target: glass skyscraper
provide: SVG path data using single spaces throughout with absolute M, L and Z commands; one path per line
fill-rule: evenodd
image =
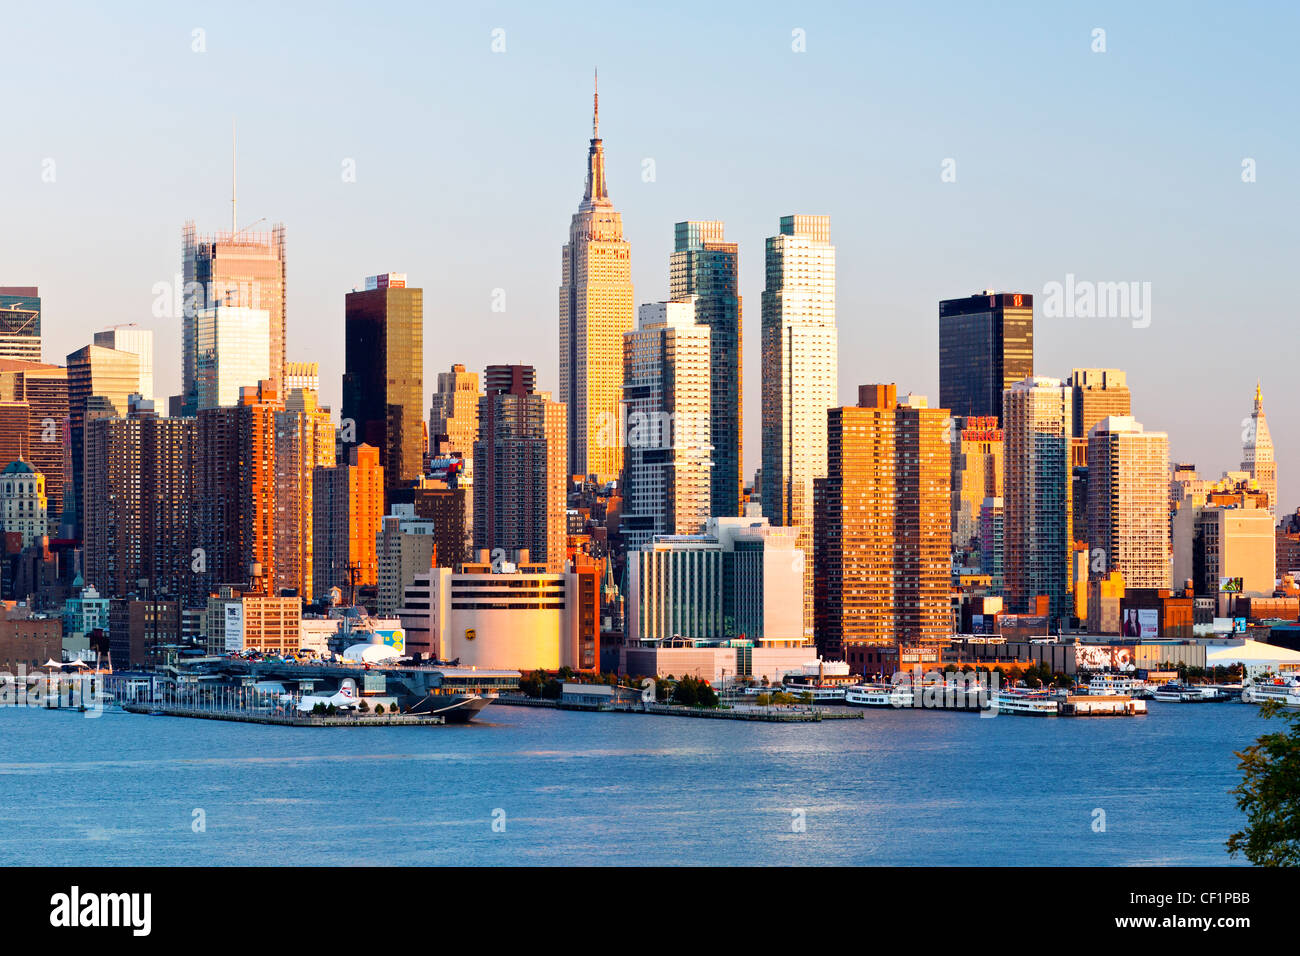
M 1071 612 L 1068 600 L 1071 549 L 1073 500 L 1071 490 L 1070 441 L 1073 422 L 1071 387 L 1054 378 L 1029 377 L 1007 389 L 1002 396 L 1005 404 L 1004 548 L 1003 575 L 1011 612 L 1036 613 L 1040 598 L 1047 598 L 1049 623 L 1058 624 Z
M 710 367 L 712 470 L 710 481 L 710 515 L 719 517 L 740 515 L 743 484 L 742 391 L 742 300 L 738 291 L 738 245 L 724 240 L 724 223 L 720 221 L 687 221 L 675 223 L 675 247 L 670 260 L 670 295 L 674 300 L 695 296 L 695 320 L 710 329 Z
M 995 416 L 1002 423 L 1003 391 L 1033 374 L 1033 296 L 1021 293 L 997 293 L 987 291 L 961 299 L 942 300 L 939 305 L 939 405 L 950 409 L 952 416 L 962 418 Z
M 766 241 L 766 281 L 762 299 L 762 511 L 774 525 L 799 527 L 798 545 L 804 555 L 804 609 L 805 637 L 812 640 L 814 629 L 813 594 L 813 482 L 827 475 L 827 410 L 837 404 L 837 331 L 835 319 L 835 247 L 831 244 L 829 216 L 794 215 L 781 217 L 779 234 Z
M 197 234 L 194 223 L 188 221 L 183 228 L 183 333 L 182 404 L 185 414 L 195 414 L 197 366 L 196 319 L 199 310 L 225 305 L 267 310 L 269 317 L 269 379 L 282 389 L 285 357 L 286 274 L 285 269 L 285 229 L 282 223 L 274 226 L 270 233 L 252 233 L 248 229 L 204 235 Z
M 41 301 L 37 287 L 0 287 L 0 359 L 13 359 L 39 363 L 42 359 L 41 324 Z
M 423 346 L 423 289 L 407 287 L 405 274 L 389 273 L 367 278 L 365 290 L 347 293 L 345 308 L 345 365 L 341 420 L 353 422 L 353 433 L 343 435 L 348 448 L 364 443 L 378 448 L 388 490 L 406 485 L 422 475 L 424 447 Z

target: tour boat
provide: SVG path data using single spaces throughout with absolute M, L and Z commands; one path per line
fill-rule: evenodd
M 853 706 L 874 707 L 911 707 L 914 703 L 914 694 L 911 686 L 863 683 L 851 686 L 845 689 L 845 703 Z
M 1212 702 L 1220 702 L 1228 699 L 1228 695 L 1214 687 L 1208 686 L 1187 685 L 1177 681 L 1171 681 L 1153 690 L 1153 699 L 1159 702 L 1195 703 Z
M 1293 679 L 1289 683 L 1247 681 L 1243 687 L 1241 700 L 1246 703 L 1260 704 L 1267 700 L 1275 701 L 1288 708 L 1300 708 L 1300 683 Z
M 846 693 L 845 686 L 841 684 L 813 683 L 807 683 L 795 682 L 787 680 L 783 686 L 785 691 L 798 697 L 806 694 L 811 696 L 812 702 L 841 702 L 845 700 Z
M 1012 714 L 1036 716 L 1057 716 L 1059 712 L 1059 697 L 1045 690 L 1033 691 L 1021 688 L 1010 688 L 1001 690 L 995 693 L 990 709 L 996 712 L 1006 712 Z
M 1151 691 L 1146 682 L 1135 677 L 1115 674 L 1097 674 L 1090 679 L 1087 685 L 1087 693 L 1091 695 L 1108 696 L 1119 695 L 1140 698 L 1149 696 Z

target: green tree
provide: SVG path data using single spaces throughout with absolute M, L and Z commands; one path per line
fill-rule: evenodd
M 375 715 L 383 715 L 385 712 L 384 706 L 381 704 L 377 704 L 375 708 Z
M 1226 844 L 1230 856 L 1244 855 L 1249 862 L 1258 866 L 1300 866 L 1300 711 L 1286 711 L 1277 701 L 1265 701 L 1260 707 L 1261 717 L 1270 718 L 1281 716 L 1288 726 L 1285 731 L 1265 734 L 1244 750 L 1236 753 L 1243 776 L 1242 782 L 1230 792 L 1236 796 L 1238 806 L 1247 816 L 1247 826 L 1231 835 Z
M 539 670 L 527 674 L 521 677 L 519 685 L 519 691 L 529 697 L 534 698 L 538 698 L 542 696 L 542 690 L 544 685 L 545 675 Z
M 696 681 L 688 676 L 684 676 L 677 684 L 673 691 L 672 698 L 674 702 L 688 706 L 696 706 L 698 699 L 698 693 Z
M 700 681 L 697 686 L 697 700 L 699 706 L 712 708 L 717 707 L 719 703 L 719 699 L 716 693 L 707 681 Z

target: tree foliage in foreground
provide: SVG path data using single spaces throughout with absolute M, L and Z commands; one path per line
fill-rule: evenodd
M 1230 792 L 1237 797 L 1237 805 L 1247 816 L 1246 828 L 1228 837 L 1227 848 L 1231 856 L 1244 855 L 1249 862 L 1258 866 L 1300 866 L 1300 711 L 1287 711 L 1276 701 L 1265 701 L 1259 708 L 1266 719 L 1281 716 L 1287 725 L 1287 730 L 1262 735 L 1254 744 L 1236 753 L 1243 776 L 1242 782 Z

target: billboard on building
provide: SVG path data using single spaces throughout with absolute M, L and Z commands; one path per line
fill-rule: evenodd
M 404 630 L 399 628 L 395 629 L 379 630 L 374 631 L 379 643 L 395 648 L 398 652 L 404 654 Z
M 1241 577 L 1220 577 L 1219 589 L 1220 593 L 1235 594 L 1241 594 L 1244 589 L 1244 579 Z
M 1138 610 L 1139 635 L 1142 640 L 1154 639 L 1158 637 L 1159 625 L 1159 617 L 1158 610 L 1154 608 L 1143 608 Z
M 1234 619 L 1225 617 L 1215 617 L 1213 620 L 1213 632 L 1217 635 L 1231 635 L 1234 631 Z
M 1075 644 L 1075 662 L 1078 669 L 1097 671 L 1131 671 L 1135 670 L 1134 647 L 1126 645 L 1096 644 Z
M 244 642 L 244 608 L 242 602 L 230 602 L 225 605 L 225 648 L 227 652 L 239 652 L 243 650 Z
M 1159 611 L 1155 608 L 1124 608 L 1121 624 L 1121 634 L 1126 637 L 1144 640 L 1157 638 L 1159 633 Z

